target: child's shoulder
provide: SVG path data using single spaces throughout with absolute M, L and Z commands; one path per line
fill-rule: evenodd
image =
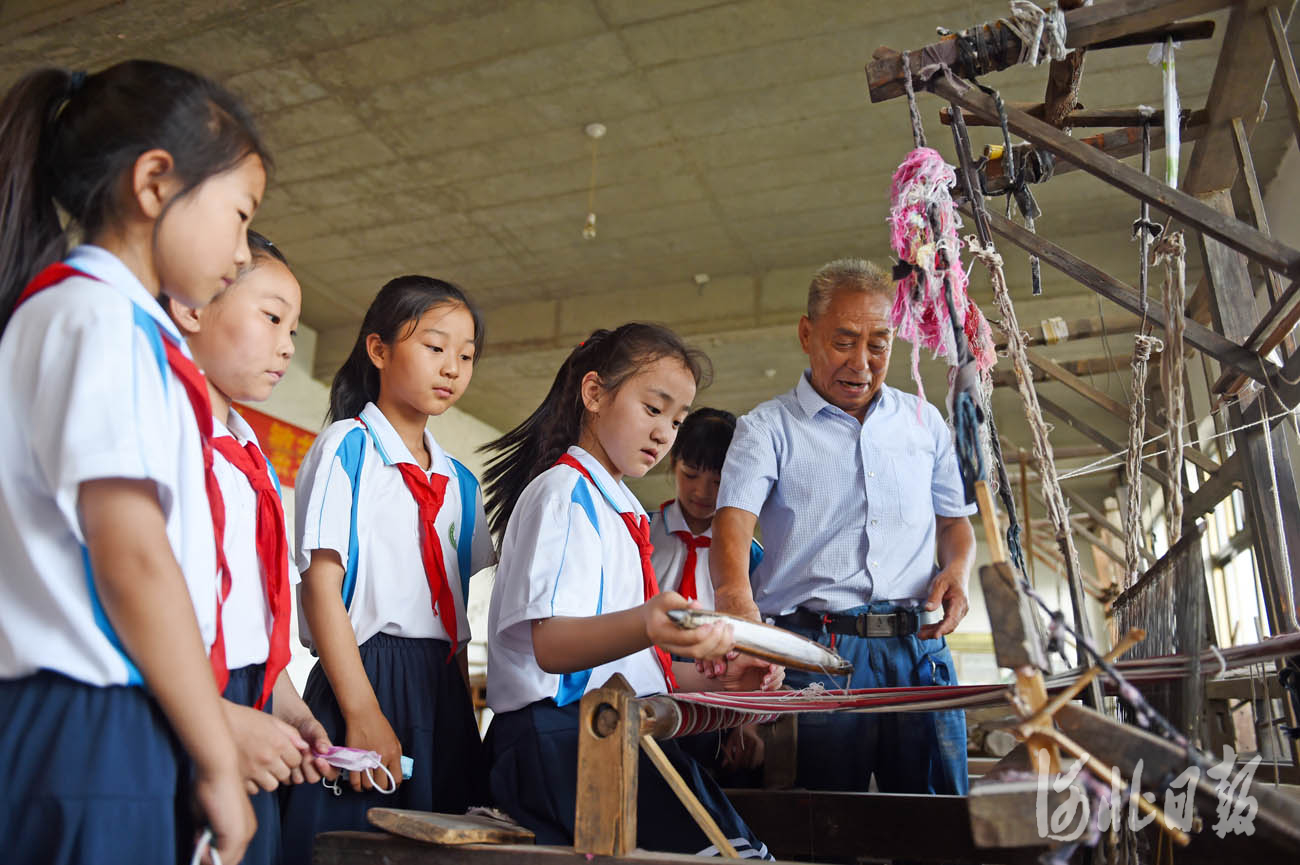
M 318 434 L 312 449 L 323 454 L 336 452 L 345 447 L 363 452 L 368 441 L 363 425 L 358 418 L 353 417 L 334 421 Z
M 62 330 L 116 325 L 135 316 L 132 301 L 124 295 L 109 288 L 95 278 L 75 272 L 24 301 L 15 314 L 29 321 L 58 322 Z

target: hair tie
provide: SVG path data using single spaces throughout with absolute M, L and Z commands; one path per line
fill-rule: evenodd
M 71 73 L 67 86 L 67 94 L 69 99 L 84 87 L 87 77 L 87 72 L 84 70 L 76 70 Z

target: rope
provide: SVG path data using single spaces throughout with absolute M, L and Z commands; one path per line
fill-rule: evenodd
M 1143 534 L 1141 513 L 1142 485 L 1140 470 L 1142 458 L 1142 435 L 1146 422 L 1146 409 L 1145 390 L 1148 373 L 1148 363 L 1152 350 L 1160 351 L 1163 347 L 1160 340 L 1140 332 L 1135 338 L 1134 352 L 1132 362 L 1132 387 L 1133 397 L 1130 403 L 1129 434 L 1126 468 L 1126 475 L 1129 486 L 1128 505 L 1124 520 L 1125 546 L 1125 575 L 1124 588 L 1129 588 L 1143 572 L 1143 564 L 1140 554 L 1140 539 Z
M 1065 43 L 1066 37 L 1066 22 L 1064 13 L 1054 2 L 1045 9 L 1028 0 L 1011 0 L 1011 17 L 1004 20 L 1008 28 L 1020 39 L 1022 47 L 1018 62 L 1036 66 L 1044 59 L 1059 61 L 1065 59 L 1068 53 Z
M 1048 431 L 1033 383 L 1033 378 L 1026 352 L 1025 335 L 1019 325 L 1007 286 L 1002 259 L 992 244 L 982 245 L 976 236 L 966 238 L 967 247 L 971 254 L 985 265 L 990 274 L 996 304 L 1002 316 L 1000 326 L 1008 339 L 1008 354 L 1013 363 L 1018 387 L 1031 434 L 1033 452 L 1039 471 L 1044 500 L 1065 565 L 1067 576 L 1072 581 L 1079 581 L 1079 560 L 1070 527 L 1068 510 L 1059 482 Z M 1075 608 L 1074 612 L 1078 631 L 1085 632 L 1084 610 Z
M 1182 534 L 1183 502 L 1181 484 L 1186 436 L 1186 415 L 1184 391 L 1184 343 L 1186 294 L 1185 275 L 1185 246 L 1182 232 L 1173 232 L 1160 238 L 1154 246 L 1154 261 L 1165 266 L 1163 302 L 1167 322 L 1166 331 L 1167 349 L 1161 354 L 1161 384 L 1167 407 L 1167 428 L 1170 435 L 1170 460 L 1166 495 L 1169 545 L 1176 544 Z
M 912 76 L 909 53 L 904 51 L 902 58 L 904 73 L 904 87 L 906 94 L 915 148 L 922 148 L 927 146 L 922 120 L 916 100 Z

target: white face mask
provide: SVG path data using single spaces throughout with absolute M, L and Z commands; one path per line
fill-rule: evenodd
M 389 794 L 395 791 L 396 783 L 391 773 L 383 763 L 380 756 L 377 752 L 340 746 L 334 746 L 316 754 L 331 765 L 349 772 L 364 772 L 377 792 Z M 413 767 L 413 759 L 402 755 L 401 760 L 403 779 L 410 779 Z M 374 769 L 379 769 L 388 779 L 388 789 L 380 787 L 373 774 Z M 342 791 L 337 782 L 322 780 L 322 784 L 340 796 Z

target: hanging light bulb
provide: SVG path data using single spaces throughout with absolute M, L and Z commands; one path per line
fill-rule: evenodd
M 606 127 L 599 122 L 588 124 L 585 128 L 585 133 L 591 140 L 591 147 L 592 159 L 588 201 L 588 212 L 582 232 L 583 239 L 590 241 L 597 237 L 596 216 L 594 202 L 596 179 L 598 140 L 606 134 Z

